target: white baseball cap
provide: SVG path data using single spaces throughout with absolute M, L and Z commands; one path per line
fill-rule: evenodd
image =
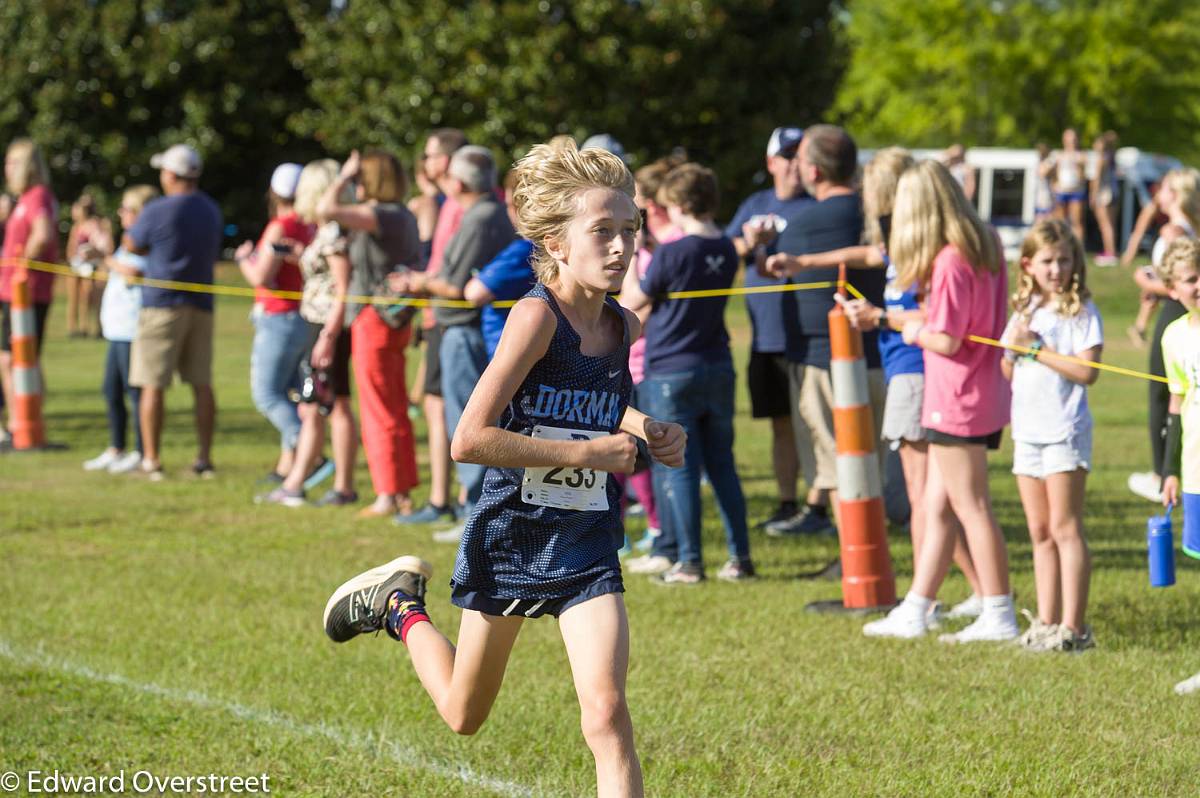
M 185 144 L 178 144 L 170 147 L 164 152 L 156 154 L 150 159 L 151 166 L 158 169 L 164 169 L 185 179 L 195 179 L 199 177 L 202 171 L 202 160 L 198 152 L 190 146 Z
M 294 198 L 303 167 L 299 164 L 290 162 L 281 164 L 275 168 L 270 181 L 270 190 L 279 197 L 286 200 L 290 200 Z

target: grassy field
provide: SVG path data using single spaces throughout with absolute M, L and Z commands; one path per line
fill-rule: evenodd
M 193 454 L 189 396 L 179 386 L 168 395 L 164 483 L 82 472 L 79 464 L 104 448 L 106 431 L 100 385 L 104 343 L 67 340 L 56 304 L 45 352 L 50 438 L 70 445 L 66 451 L 0 456 L 0 769 L 95 775 L 269 775 L 272 793 L 291 796 L 587 795 L 594 789 L 591 759 L 578 729 L 577 704 L 554 620 L 526 623 L 493 717 L 475 738 L 458 738 L 442 725 L 398 645 L 383 637 L 334 646 L 323 636 L 319 617 L 328 594 L 344 578 L 401 553 L 418 553 L 435 564 L 430 614 L 453 637 L 458 618 L 445 586 L 455 551 L 429 541 L 429 531 L 355 520 L 352 511 L 256 507 L 253 483 L 271 465 L 278 439 L 249 401 L 249 304 L 227 298 L 218 302 L 216 481 L 197 481 L 183 476 Z M 866 640 L 859 619 L 807 614 L 806 603 L 839 596 L 839 585 L 794 578 L 825 563 L 837 550 L 832 538 L 777 541 L 752 533 L 760 580 L 669 589 L 632 575 L 626 580 L 633 646 L 629 695 L 650 796 L 1195 795 L 1200 703 L 1172 695 L 1172 684 L 1200 668 L 1195 614 L 1200 592 L 1196 564 L 1180 560 L 1178 586 L 1151 591 L 1145 567 L 1145 520 L 1154 507 L 1125 490 L 1125 476 L 1148 465 L 1143 382 L 1105 374 L 1091 392 L 1098 433 L 1086 515 L 1094 559 L 1091 618 L 1100 647 L 1082 656 L 1032 656 L 1008 646 Z M 991 459 L 996 507 L 1009 547 L 1018 606 L 1032 606 L 1034 592 L 1029 545 L 1006 446 Z M 774 499 L 768 430 L 751 419 L 742 387 L 737 458 L 754 522 L 770 512 Z M 1142 369 L 1146 358 L 1124 339 L 1137 302 L 1125 269 L 1091 274 L 1110 338 L 1106 361 Z M 893 529 L 890 541 L 901 594 L 911 578 L 911 552 L 904 530 Z M 725 558 L 719 522 L 711 503 L 705 514 L 705 553 L 711 570 Z M 739 362 L 744 363 L 749 334 L 742 303 L 735 299 L 728 312 Z M 940 598 L 957 602 L 967 591 L 961 576 L 951 576 Z M 364 464 L 358 471 L 359 493 L 371 495 Z

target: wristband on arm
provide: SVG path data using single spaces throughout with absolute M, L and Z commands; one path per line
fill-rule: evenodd
M 1164 479 L 1171 476 L 1179 477 L 1181 470 L 1182 440 L 1182 428 L 1180 415 L 1176 413 L 1169 413 L 1165 429 L 1165 443 L 1163 459 L 1160 470 Z

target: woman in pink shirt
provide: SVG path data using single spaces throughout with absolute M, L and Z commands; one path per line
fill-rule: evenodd
M 1006 323 L 1007 274 L 1000 243 L 994 232 L 982 222 L 947 169 L 935 161 L 923 161 L 902 176 L 897 189 L 889 251 L 902 285 L 915 286 L 925 295 L 924 318 L 905 322 L 903 340 L 924 349 L 925 381 L 922 422 L 927 431 L 933 465 L 926 497 L 927 528 L 909 594 L 887 617 L 863 627 L 867 636 L 918 637 L 927 632 L 930 608 L 949 567 L 954 543 L 954 516 L 961 520 L 983 593 L 983 613 L 961 632 L 941 636 L 947 643 L 1015 639 L 1019 633 L 1010 592 L 1006 546 L 992 510 L 987 478 L 986 450 L 998 448 L 1001 430 L 1009 421 L 1010 389 L 1001 372 L 1001 349 L 969 340 L 971 335 L 999 339 Z
M 11 317 L 12 285 L 14 278 L 26 279 L 30 290 L 35 319 L 36 349 L 40 355 L 44 337 L 46 320 L 53 295 L 54 273 L 26 268 L 26 261 L 57 263 L 59 259 L 59 239 L 56 227 L 58 206 L 49 184 L 49 171 L 37 145 L 31 139 L 23 138 L 12 141 L 5 154 L 4 173 L 8 189 L 18 200 L 6 222 L 0 259 L 0 378 L 8 407 L 12 406 L 12 357 L 11 350 L 12 322 Z M 7 442 L 7 430 L 0 426 L 0 446 Z

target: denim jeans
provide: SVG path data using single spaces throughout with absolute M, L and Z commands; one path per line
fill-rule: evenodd
M 452 440 L 467 403 L 488 362 L 485 343 L 479 325 L 453 325 L 444 328 L 440 344 L 439 357 L 441 369 L 441 383 L 448 435 Z M 481 495 L 486 467 L 478 464 L 466 463 L 455 463 L 459 483 L 467 489 L 467 506 L 473 508 Z
M 312 345 L 311 328 L 298 312 L 266 313 L 257 307 L 252 317 L 256 330 L 252 347 L 250 377 L 252 396 L 255 407 L 281 434 L 281 449 L 294 449 L 297 443 L 301 426 L 296 406 L 289 396 L 289 390 L 300 388 L 299 365 Z
M 745 501 L 734 463 L 733 442 L 735 375 L 730 363 L 703 364 L 685 372 L 648 375 L 639 388 L 639 397 L 645 397 L 646 407 L 639 408 L 657 420 L 679 423 L 686 430 L 688 437 L 683 468 L 673 469 L 656 462 L 652 465 L 654 486 L 663 533 L 656 544 L 655 553 L 686 564 L 701 564 L 701 541 L 702 519 L 700 495 L 701 469 L 706 472 L 715 494 L 725 532 L 730 558 L 749 559 L 750 553 Z
M 110 341 L 108 346 L 102 390 L 106 401 L 111 447 L 118 450 L 125 450 L 127 434 L 127 428 L 132 420 L 135 445 L 133 451 L 142 452 L 142 437 L 139 419 L 139 407 L 141 388 L 129 385 L 129 375 L 131 343 L 127 341 Z M 127 395 L 132 410 L 126 408 L 125 401 Z

